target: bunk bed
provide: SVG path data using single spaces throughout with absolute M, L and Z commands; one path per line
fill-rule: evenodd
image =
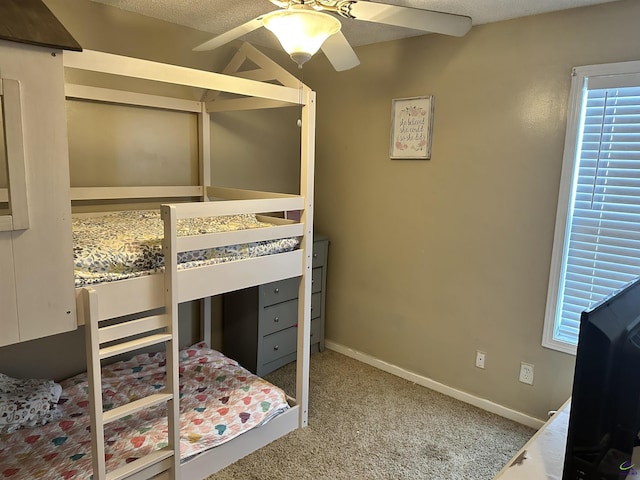
M 81 71 L 211 91 L 208 101 L 196 101 L 69 83 L 65 85 L 66 98 L 191 112 L 198 115 L 200 186 L 71 188 L 71 201 L 83 205 L 162 199 L 159 212 L 129 212 L 124 216 L 141 215 L 160 223 L 161 262 L 140 272 L 103 280 L 90 276 L 76 280 L 77 324 L 85 326 L 87 373 L 63 382 L 62 405 L 52 414 L 54 419 L 34 432 L 21 428 L 10 441 L 0 444 L 1 453 L 21 461 L 35 452 L 14 445 L 34 446 L 50 429 L 49 448 L 67 443 L 66 458 L 85 463 L 84 470 L 60 463 L 55 478 L 87 478 L 86 465 L 90 456 L 92 479 L 203 478 L 291 431 L 307 425 L 312 245 L 315 93 L 250 45 L 244 44 L 222 74 L 91 51 L 64 53 L 64 66 L 72 79 Z M 295 399 L 243 369 L 235 362 L 208 348 L 212 331 L 204 320 L 201 327 L 206 341 L 180 351 L 178 341 L 178 304 L 200 299 L 204 306 L 203 318 L 210 318 L 208 297 L 292 277 L 300 277 L 296 391 Z M 297 105 L 301 110 L 300 195 L 211 187 L 209 117 L 214 112 L 276 107 Z M 244 246 L 284 241 L 287 247 L 276 250 L 257 248 L 258 255 L 247 254 L 238 259 L 194 257 L 191 252 L 210 252 L 218 249 L 251 251 Z M 258 223 L 255 228 L 207 229 L 200 221 L 241 216 Z M 23 478 L 46 478 L 53 469 L 44 462 L 27 473 L 10 464 L 3 473 Z M 140 354 L 131 359 L 105 366 L 109 358 L 126 356 L 156 345 L 165 345 L 165 352 Z M 160 428 L 159 440 L 141 441 L 142 434 Z M 57 451 L 48 449 L 39 456 L 55 462 Z M 219 415 L 203 424 L 205 411 L 219 411 Z M 231 399 L 236 398 L 244 407 L 234 413 Z M 73 446 L 69 431 L 81 431 Z M 243 70 L 239 67 L 247 61 L 258 68 Z M 123 442 L 134 452 L 120 452 Z M 124 432 L 133 429 L 134 437 L 126 437 Z M 287 219 L 289 212 L 296 212 L 295 220 Z M 230 409 L 234 419 L 223 419 Z M 199 425 L 199 430 L 180 429 Z M 196 229 L 183 228 L 196 222 Z M 72 453 L 81 445 L 82 453 Z

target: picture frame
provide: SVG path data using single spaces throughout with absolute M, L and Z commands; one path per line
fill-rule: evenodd
M 433 122 L 434 96 L 421 96 L 417 97 L 392 99 L 391 124 L 390 159 L 430 159 Z

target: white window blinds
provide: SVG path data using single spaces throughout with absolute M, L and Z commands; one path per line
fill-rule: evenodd
M 618 290 L 640 275 L 640 75 L 618 75 L 586 79 L 583 85 L 571 187 L 569 194 L 561 264 L 557 281 L 557 295 L 549 295 L 555 301 L 553 328 L 553 341 L 573 345 L 577 344 L 581 312 Z M 557 240 L 553 249 L 558 248 Z

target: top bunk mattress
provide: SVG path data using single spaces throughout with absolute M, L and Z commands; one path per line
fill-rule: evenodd
M 102 216 L 74 217 L 72 221 L 73 233 L 75 286 L 79 287 L 147 275 L 161 271 L 165 265 L 161 247 L 165 228 L 159 211 L 147 210 L 113 212 Z M 292 251 L 299 246 L 299 237 L 288 238 L 234 245 L 181 253 L 178 256 L 179 268 L 188 268 Z M 253 213 L 223 216 L 178 220 L 178 236 L 185 236 L 234 231 L 272 226 L 271 224 L 259 221 Z

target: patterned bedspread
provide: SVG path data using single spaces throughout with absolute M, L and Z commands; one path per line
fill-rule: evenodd
M 96 217 L 74 217 L 73 224 L 75 286 L 80 287 L 86 285 L 130 278 L 161 271 L 164 264 L 161 245 L 163 236 L 163 224 L 159 211 L 123 211 Z M 299 238 L 286 238 L 276 240 L 250 243 L 182 253 L 178 258 L 181 269 L 291 251 L 299 245 Z M 178 221 L 178 235 L 182 236 L 233 231 L 269 226 L 269 224 L 258 221 L 255 215 L 244 214 L 227 216 L 187 219 Z
M 289 408 L 284 392 L 246 370 L 220 353 L 199 344 L 181 352 L 180 367 L 181 457 L 183 461 L 205 450 L 225 442 L 252 428 L 260 425 Z M 0 435 L 0 478 L 23 479 L 91 479 L 91 445 L 86 374 L 82 374 L 62 382 L 63 392 L 58 405 L 62 417 L 42 426 L 21 429 L 13 433 Z M 107 471 L 112 470 L 166 445 L 167 440 L 165 412 L 166 408 L 163 404 L 109 424 L 105 428 Z M 103 402 L 107 410 L 142 397 L 163 388 L 165 379 L 165 362 L 164 353 L 138 355 L 129 361 L 116 363 L 103 369 Z

